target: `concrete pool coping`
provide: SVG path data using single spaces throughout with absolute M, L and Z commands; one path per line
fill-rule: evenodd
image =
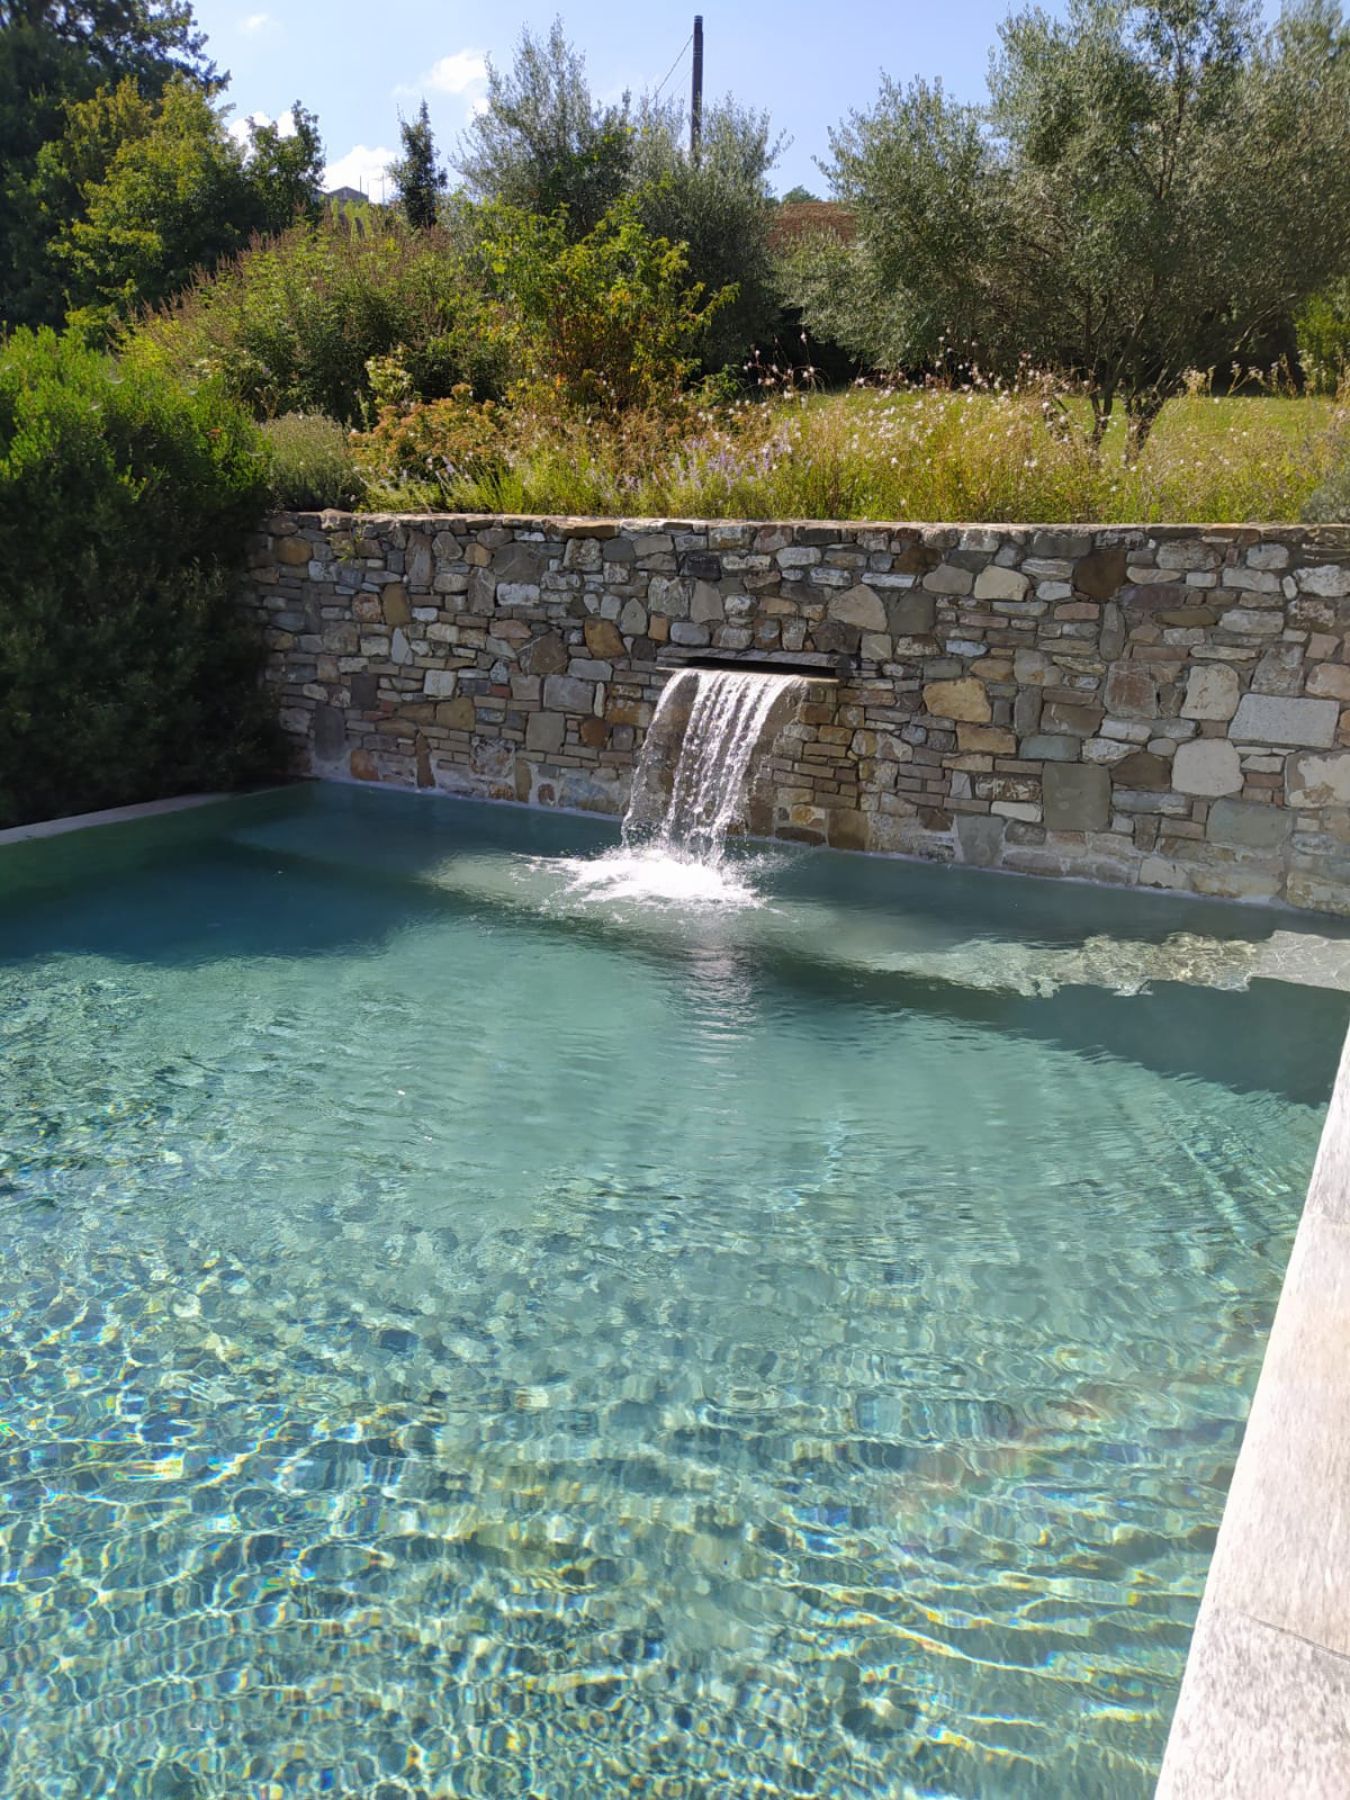
M 0 847 L 61 836 L 86 829 L 131 822 L 185 811 L 220 802 L 234 796 L 222 792 L 185 795 L 45 820 L 0 830 Z
M 1160 1800 L 1260 1800 L 1283 1791 L 1304 1800 L 1343 1800 L 1350 1791 L 1350 1044 L 1347 1040 L 1212 1560 L 1156 1793 Z

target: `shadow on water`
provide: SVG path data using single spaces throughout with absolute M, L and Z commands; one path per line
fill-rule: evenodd
M 687 965 L 692 979 L 752 979 L 757 1003 L 766 1012 L 809 996 L 833 1005 L 946 1019 L 971 1030 L 1020 1035 L 1076 1052 L 1316 1105 L 1326 1101 L 1350 1011 L 1350 994 L 1250 978 L 1248 949 L 1280 932 L 1334 939 L 1350 935 L 1345 922 L 1218 903 L 792 848 L 744 847 L 765 904 L 731 911 L 568 904 L 556 870 L 614 847 L 619 829 L 609 820 L 349 788 L 305 785 L 134 823 L 14 846 L 0 852 L 0 962 L 13 966 L 57 952 L 174 967 L 225 959 L 316 958 L 377 950 L 400 933 L 457 917 L 498 933 L 557 934 L 631 958 Z M 1167 978 L 1142 949 L 1199 939 L 1219 961 L 1219 981 Z M 1063 977 L 1064 956 L 1095 947 L 1096 968 Z M 1112 992 L 1114 953 L 1138 991 Z

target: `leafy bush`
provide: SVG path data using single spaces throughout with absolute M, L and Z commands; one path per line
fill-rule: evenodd
M 316 412 L 349 424 L 363 423 L 373 408 L 368 363 L 396 352 L 422 398 L 445 397 L 462 382 L 484 396 L 500 392 L 508 374 L 498 309 L 487 299 L 471 253 L 459 238 L 442 228 L 415 232 L 396 219 L 370 217 L 358 232 L 336 218 L 294 228 L 276 239 L 257 243 L 213 278 L 202 278 L 174 305 L 142 322 L 128 348 L 133 357 L 148 345 L 186 379 L 217 372 L 233 395 L 260 417 Z
M 260 435 L 244 414 L 212 385 L 188 392 L 152 366 L 120 367 L 75 340 L 46 331 L 15 333 L 0 353 L 0 530 L 7 562 L 0 630 L 0 825 L 262 777 L 275 765 L 276 743 L 270 709 L 258 686 L 260 650 L 231 592 L 248 534 L 265 509 L 267 462 Z
M 262 426 L 270 454 L 270 483 L 272 500 L 279 509 L 310 510 L 353 507 L 361 496 L 362 486 L 347 430 L 336 421 L 321 415 L 287 414 Z
M 1301 311 L 1296 322 L 1299 357 L 1307 379 L 1314 392 L 1334 394 L 1343 383 L 1350 382 L 1350 275 L 1311 298 Z
M 508 207 L 487 208 L 483 251 L 503 302 L 511 305 L 509 332 L 534 405 L 614 416 L 633 409 L 663 408 L 678 404 L 712 319 L 735 294 L 730 288 L 711 295 L 688 279 L 685 249 L 651 233 L 641 222 L 634 200 L 619 199 L 587 236 L 570 242 L 564 212 L 545 217 Z

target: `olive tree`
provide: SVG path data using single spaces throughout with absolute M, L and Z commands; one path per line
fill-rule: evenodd
M 1128 416 L 1127 453 L 1137 455 L 1158 412 L 1192 368 L 1227 370 L 1267 330 L 1350 265 L 1350 40 L 1334 0 L 1302 0 L 1265 34 L 1243 0 L 1156 0 L 1139 7 L 1108 0 L 1074 0 L 1062 22 L 1037 9 L 1014 15 L 1002 26 L 985 107 L 957 105 L 937 85 L 884 82 L 877 105 L 832 133 L 829 172 L 836 194 L 856 211 L 857 237 L 851 246 L 814 242 L 800 256 L 792 280 L 810 322 L 877 364 L 973 366 L 1007 377 L 1030 364 L 1080 380 L 1091 400 L 1097 439 L 1118 404 Z

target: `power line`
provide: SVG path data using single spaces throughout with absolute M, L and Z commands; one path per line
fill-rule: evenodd
M 686 40 L 666 74 L 654 92 L 653 100 L 659 98 L 661 92 L 676 70 L 693 41 L 693 34 L 691 31 L 690 37 Z

